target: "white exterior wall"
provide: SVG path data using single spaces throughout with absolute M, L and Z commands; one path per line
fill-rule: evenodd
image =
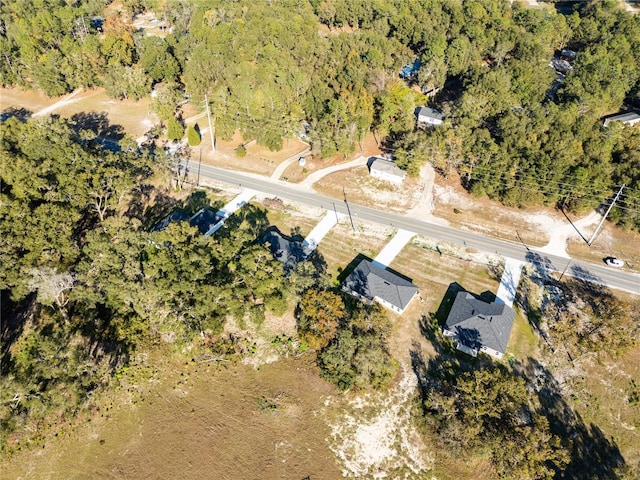
M 478 350 L 472 349 L 457 341 L 457 335 L 443 327 L 443 333 L 445 337 L 450 338 L 455 342 L 456 349 L 475 357 L 477 356 Z M 500 359 L 502 358 L 504 354 L 493 349 L 483 345 L 479 350 L 495 358 Z
M 497 351 L 488 347 L 482 345 L 481 350 L 482 351 L 498 359 L 500 359 L 503 357 L 503 353 Z
M 371 170 L 371 175 L 376 178 L 393 183 L 398 184 L 402 184 L 406 176 L 400 177 L 383 171 L 375 170 Z
M 434 125 L 441 125 L 443 122 L 443 120 L 436 119 L 431 117 L 420 115 L 418 117 L 418 121 L 421 123 L 429 124 Z
M 402 310 L 398 307 L 386 301 L 381 298 L 376 296 L 373 300 L 379 303 L 383 306 L 397 313 L 401 313 L 405 310 Z

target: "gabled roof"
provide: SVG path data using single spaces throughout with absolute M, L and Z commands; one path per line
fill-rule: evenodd
M 461 291 L 457 294 L 446 322 L 445 329 L 456 335 L 458 341 L 468 348 L 479 350 L 482 345 L 502 353 L 506 351 L 508 341 L 515 316 L 514 310 L 505 304 L 496 302 L 488 303 L 465 291 Z
M 149 232 L 157 232 L 165 230 L 171 223 L 185 220 L 189 218 L 188 214 L 181 210 L 176 210 L 163 219 L 152 228 Z
M 623 112 L 611 116 L 606 118 L 604 123 L 606 127 L 610 123 L 615 121 L 619 121 L 625 123 L 629 122 L 634 123 L 640 121 L 640 113 L 633 111 Z
M 388 270 L 382 268 L 376 265 L 369 260 L 363 259 L 343 282 L 343 287 L 371 301 L 377 297 L 395 306 L 403 311 L 417 292 L 418 288 L 413 283 L 398 275 Z
M 431 108 L 424 106 L 423 106 L 419 108 L 418 113 L 418 117 L 426 117 L 442 121 L 444 118 L 443 114 L 440 112 Z
M 302 241 L 296 241 L 291 238 L 284 235 L 276 228 L 270 228 L 260 239 L 258 243 L 262 245 L 267 245 L 275 259 L 284 264 L 286 268 L 293 268 L 298 263 L 306 259 Z
M 393 162 L 380 158 L 374 158 L 370 165 L 370 170 L 371 172 L 375 171 L 382 172 L 392 175 L 404 178 L 406 176 L 406 172 L 400 168 Z
M 207 207 L 201 210 L 194 215 L 190 220 L 190 226 L 196 226 L 203 235 L 210 231 L 210 230 L 222 220 L 224 220 L 224 217 L 215 212 L 211 209 Z

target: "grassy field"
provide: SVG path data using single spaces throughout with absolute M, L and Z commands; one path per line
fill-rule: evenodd
M 113 398 L 99 398 L 99 413 L 62 438 L 55 438 L 45 443 L 41 450 L 17 456 L 3 466 L 3 478 L 66 479 L 100 478 L 131 479 L 219 478 L 224 479 L 283 478 L 338 478 L 339 471 L 325 440 L 329 431 L 323 419 L 315 414 L 327 397 L 335 393 L 330 385 L 319 379 L 316 368 L 310 363 L 311 355 L 297 359 L 284 360 L 256 369 L 240 365 L 217 366 L 157 356 L 149 359 L 155 373 L 152 380 L 134 377 L 127 380 L 133 383 L 128 392 L 120 390 Z

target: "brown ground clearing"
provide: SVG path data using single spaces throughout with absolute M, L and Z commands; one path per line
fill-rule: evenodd
M 319 193 L 341 199 L 345 193 L 348 197 L 348 201 L 356 204 L 365 205 L 401 214 L 405 212 L 418 202 L 420 196 L 422 185 L 418 179 L 409 179 L 402 185 L 393 185 L 370 176 L 366 165 L 346 170 L 339 171 L 330 174 L 314 184 L 314 189 Z
M 23 108 L 29 112 L 34 113 L 47 107 L 53 104 L 63 97 L 48 97 L 42 92 L 38 90 L 26 90 L 19 87 L 11 88 L 0 88 L 0 110 L 4 111 L 8 108 Z
M 60 101 L 62 105 L 49 113 L 69 118 L 76 114 L 82 113 L 98 115 L 104 114 L 112 126 L 121 126 L 128 135 L 135 139 L 147 132 L 158 122 L 156 115 L 150 111 L 150 99 L 143 99 L 138 101 L 128 100 L 121 101 L 110 98 L 102 88 L 95 88 L 82 91 L 68 101 L 64 102 L 66 96 L 50 98 L 38 91 L 15 88 L 7 89 L 0 89 L 0 111 L 11 107 L 23 108 L 35 114 L 43 109 L 51 106 Z
M 365 137 L 361 145 L 358 146 L 354 152 L 348 155 L 340 154 L 334 155 L 333 157 L 323 158 L 317 155 L 306 155 L 306 162 L 304 166 L 300 166 L 296 163 L 289 166 L 285 171 L 282 176 L 288 179 L 289 182 L 295 183 L 299 183 L 311 174 L 321 169 L 348 162 L 360 156 L 368 157 L 373 156 L 380 155 L 381 151 L 372 133 L 368 133 Z
M 134 405 L 114 408 L 105 403 L 98 417 L 78 427 L 76 432 L 66 438 L 50 439 L 41 451 L 17 456 L 3 466 L 3 478 L 66 479 L 100 478 L 121 479 L 253 479 L 338 478 L 340 474 L 325 440 L 329 432 L 323 418 L 315 414 L 327 397 L 336 393 L 333 387 L 319 378 L 317 370 L 311 363 L 311 354 L 297 359 L 284 360 L 256 369 L 241 365 L 218 367 L 204 363 L 180 363 L 153 358 L 152 366 L 161 372 L 153 384 L 146 382 L 144 391 L 131 397 Z
M 192 158 L 196 158 L 202 148 L 202 159 L 203 163 L 213 166 L 260 174 L 270 176 L 278 165 L 283 161 L 291 157 L 297 157 L 308 148 L 306 144 L 296 139 L 290 139 L 283 141 L 283 149 L 275 153 L 265 147 L 252 143 L 246 147 L 247 155 L 241 159 L 237 157 L 236 150 L 239 146 L 248 144 L 243 138 L 241 132 L 236 132 L 229 141 L 216 138 L 216 152 L 212 154 L 210 139 L 208 133 L 204 133 L 201 145 L 193 150 Z M 197 120 L 202 129 L 206 125 L 206 119 Z

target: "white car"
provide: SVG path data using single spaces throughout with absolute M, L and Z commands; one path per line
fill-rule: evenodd
M 610 266 L 620 268 L 624 266 L 624 261 L 620 259 L 613 257 L 606 257 L 604 260 L 605 263 Z

